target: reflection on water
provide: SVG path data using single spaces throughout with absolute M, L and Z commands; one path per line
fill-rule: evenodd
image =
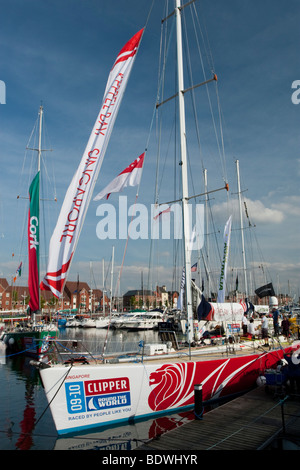
M 92 450 L 119 451 L 134 450 L 143 443 L 175 428 L 180 426 L 194 418 L 192 411 L 184 413 L 175 414 L 165 417 L 161 417 L 129 424 L 129 423 L 116 427 L 112 427 L 95 432 L 96 431 L 83 435 L 83 434 L 70 437 L 62 437 L 56 440 L 54 450 Z
M 90 433 L 63 437 L 58 437 L 37 370 L 30 363 L 30 359 L 22 355 L 7 357 L 6 364 L 0 365 L 0 450 L 37 450 L 62 449 L 69 450 L 73 449 L 84 450 L 90 449 L 101 450 L 129 450 L 137 448 L 141 443 L 177 427 L 194 418 L 193 412 L 188 412 L 121 425 L 117 427 L 101 428 Z M 59 339 L 82 340 L 89 351 L 95 353 L 102 354 L 104 342 L 108 333 L 107 350 L 113 352 L 116 347 L 125 352 L 138 349 L 140 340 L 152 342 L 158 342 L 158 332 L 150 331 L 142 332 L 110 331 L 95 329 L 71 328 L 60 331 Z
M 49 410 L 45 415 L 45 420 L 39 423 L 39 418 L 47 407 L 47 401 L 36 370 L 30 364 L 30 359 L 21 354 L 13 357 L 8 357 L 5 364 L 0 366 L 0 450 L 10 450 L 49 449 L 53 448 L 56 440 L 56 433 L 54 424 Z

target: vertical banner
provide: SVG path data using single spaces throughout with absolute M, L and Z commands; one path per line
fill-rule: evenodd
M 74 252 L 76 248 L 80 233 L 100 169 L 119 108 L 142 35 L 143 28 L 129 40 L 120 52 L 109 75 L 101 107 L 79 166 L 67 191 L 54 232 L 50 240 L 49 253 L 49 258 L 46 275 L 41 283 L 41 289 L 50 290 L 58 299 L 61 295 Z
M 217 303 L 224 303 L 225 301 L 226 278 L 227 274 L 227 267 L 229 250 L 230 242 L 231 228 L 231 224 L 232 216 L 230 216 L 225 226 L 224 233 L 224 241 L 223 258 L 221 267 L 221 271 L 219 285 L 218 295 L 217 299 Z
M 182 311 L 184 307 L 184 298 L 185 280 L 185 268 L 183 268 L 182 273 L 181 283 L 180 288 L 180 293 L 177 300 L 177 309 Z
M 29 192 L 30 204 L 28 218 L 28 248 L 29 270 L 28 285 L 30 298 L 29 305 L 33 312 L 39 310 L 39 172 L 38 172 L 30 185 Z

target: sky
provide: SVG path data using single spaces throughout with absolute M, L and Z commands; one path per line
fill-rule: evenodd
M 32 155 L 26 149 L 41 103 L 44 107 L 47 144 L 52 151 L 45 152 L 47 165 L 46 181 L 49 186 L 49 228 L 45 229 L 45 238 L 50 237 L 66 190 L 79 163 L 100 107 L 108 75 L 116 56 L 127 40 L 145 25 L 151 12 L 95 189 L 95 195 L 148 147 L 138 201 L 149 209 L 154 200 L 155 188 L 156 149 L 149 139 L 155 131 L 153 113 L 157 92 L 158 63 L 163 0 L 147 0 L 112 0 L 108 2 L 92 0 L 11 0 L 7 2 L 0 0 L 0 162 L 0 276 L 10 280 L 22 260 L 24 269 L 18 283 L 25 284 L 28 269 L 25 258 L 24 225 L 28 204 L 26 198 L 31 177 Z M 226 0 L 197 0 L 203 30 L 209 39 L 207 53 L 211 54 L 218 79 L 218 103 L 221 107 L 226 167 L 221 169 L 222 163 L 211 146 L 208 128 L 213 125 L 203 104 L 201 127 L 203 159 L 192 173 L 197 185 L 196 194 L 203 193 L 202 164 L 207 168 L 210 189 L 220 188 L 225 177 L 229 184 L 229 194 L 221 191 L 212 197 L 211 204 L 215 222 L 210 227 L 222 250 L 223 230 L 231 209 L 235 212 L 234 221 L 238 228 L 236 159 L 240 165 L 242 196 L 247 205 L 249 217 L 244 223 L 253 234 L 246 251 L 247 264 L 255 268 L 261 280 L 273 281 L 276 293 L 289 292 L 299 298 L 300 170 L 300 106 L 293 83 L 299 79 L 300 5 L 297 0 Z M 104 259 L 106 284 L 110 284 L 111 269 L 109 265 L 114 247 L 114 286 L 122 264 L 126 240 L 100 240 L 97 233 L 99 203 L 92 200 L 69 275 L 69 280 L 85 280 L 94 288 L 103 286 L 102 265 Z M 179 289 L 180 273 L 174 281 L 172 270 L 177 249 L 168 241 L 128 240 L 119 291 L 147 287 L 147 280 L 171 289 Z M 171 170 L 166 162 L 167 173 L 161 179 L 161 201 L 166 201 L 164 192 L 171 183 Z M 233 246 L 241 232 L 236 228 L 232 231 L 231 264 L 239 249 Z M 121 194 L 127 197 L 128 207 L 135 202 L 136 188 L 130 188 Z M 148 277 L 149 259 L 154 260 L 154 274 Z M 117 206 L 119 199 L 115 195 L 110 201 Z M 209 243 L 213 259 L 217 252 Z M 200 90 L 197 101 L 206 95 Z M 40 261 L 42 272 L 46 258 Z

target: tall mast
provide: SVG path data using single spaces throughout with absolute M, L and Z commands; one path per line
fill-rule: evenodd
M 248 296 L 248 287 L 247 282 L 246 263 L 245 256 L 244 235 L 243 221 L 242 212 L 241 192 L 240 183 L 239 162 L 239 160 L 236 160 L 237 173 L 238 191 L 239 206 L 240 218 L 241 238 L 242 246 L 243 268 L 244 275 L 245 295 L 246 299 Z
M 111 273 L 111 282 L 110 303 L 110 314 L 112 313 L 112 309 L 113 295 L 113 277 L 114 261 L 114 245 L 112 248 L 112 256 Z
M 43 111 L 43 107 L 44 106 L 40 105 L 39 116 L 39 131 L 38 150 L 38 167 L 39 181 L 40 179 L 40 172 L 41 163 L 42 143 L 42 129 Z M 38 289 L 39 295 L 39 309 L 41 305 L 40 298 L 40 289 Z M 39 185 L 39 200 L 40 198 L 40 183 Z M 40 213 L 39 215 L 39 225 L 40 223 Z M 38 286 L 40 282 L 40 279 L 38 279 Z M 38 278 L 39 276 L 39 270 L 38 272 Z
M 38 150 L 38 171 L 40 171 L 40 167 L 42 148 L 42 125 L 43 111 L 43 107 L 41 104 L 39 112 L 39 131 Z
M 181 154 L 181 163 L 180 161 L 182 176 L 182 196 L 183 218 L 184 240 L 185 271 L 186 281 L 186 303 L 188 322 L 188 341 L 190 344 L 193 340 L 193 318 L 192 303 L 191 280 L 191 264 L 189 219 L 188 196 L 187 158 L 186 143 L 185 111 L 184 92 L 183 64 L 182 51 L 182 37 L 181 14 L 181 0 L 175 0 L 176 4 L 175 10 L 176 18 L 177 46 L 178 87 L 179 109 L 180 140 Z
M 37 172 L 32 181 L 29 188 L 29 203 L 28 226 L 28 266 L 29 270 L 28 275 L 28 285 L 30 298 L 29 305 L 33 313 L 33 322 L 35 325 L 35 316 L 34 312 L 40 310 L 40 298 L 39 279 L 40 237 L 40 174 L 42 145 L 42 128 L 43 108 L 41 105 L 39 111 L 38 136 L 38 148 L 31 148 L 27 147 L 28 150 L 33 150 L 38 152 L 37 168 Z

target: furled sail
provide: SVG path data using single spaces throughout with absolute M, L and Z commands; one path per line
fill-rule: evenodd
M 50 241 L 49 252 L 49 259 L 46 274 L 40 286 L 42 290 L 51 290 L 56 297 L 61 296 L 67 275 L 85 217 L 99 171 L 102 164 L 106 149 L 133 64 L 142 35 L 143 28 L 126 43 L 120 52 L 109 75 L 101 107 L 79 166 L 67 191 L 56 226 Z

